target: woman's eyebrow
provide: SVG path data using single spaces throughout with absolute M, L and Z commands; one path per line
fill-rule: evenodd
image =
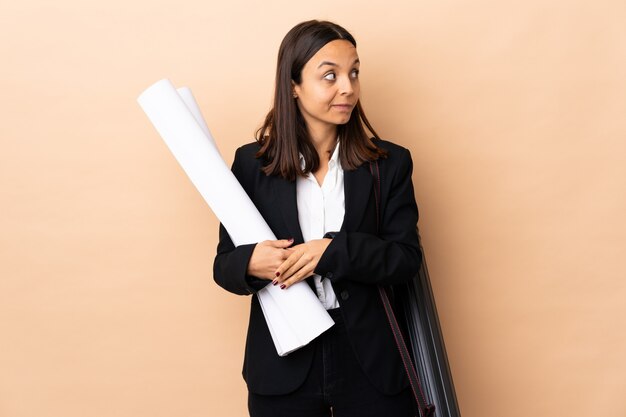
M 319 68 L 325 65 L 332 66 L 337 66 L 339 65 L 335 63 L 330 61 L 322 61 L 318 66 L 317 68 Z M 361 62 L 360 61 L 358 58 L 351 64 L 354 65 Z

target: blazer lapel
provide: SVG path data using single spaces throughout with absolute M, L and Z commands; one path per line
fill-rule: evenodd
M 341 230 L 354 231 L 360 224 L 370 197 L 372 192 L 373 179 L 367 162 L 355 170 L 349 171 L 344 171 L 344 180 L 345 212 Z M 281 210 L 288 232 L 295 240 L 294 244 L 304 243 L 304 241 L 299 223 L 297 207 L 296 182 L 288 181 L 280 177 L 276 176 L 274 182 L 275 203 Z
M 372 192 L 373 179 L 370 171 L 368 163 L 365 163 L 358 168 L 352 171 L 344 171 L 345 215 L 341 230 L 354 231 L 359 225 L 362 219 L 369 199 Z
M 281 177 L 277 176 L 274 179 L 274 185 L 275 199 L 274 204 L 279 207 L 283 215 L 284 221 L 290 236 L 287 236 L 294 238 L 294 245 L 297 244 L 304 243 L 302 232 L 299 223 L 297 207 L 296 182 L 294 181 L 288 181 Z
M 279 206 L 282 213 L 289 235 L 294 238 L 294 246 L 298 244 L 304 243 L 302 232 L 299 223 L 297 207 L 297 198 L 296 181 L 290 182 L 276 175 L 274 183 L 274 190 L 275 204 Z M 315 284 L 311 275 L 305 281 L 315 294 L 316 292 Z

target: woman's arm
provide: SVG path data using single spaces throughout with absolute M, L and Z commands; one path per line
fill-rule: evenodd
M 315 269 L 315 273 L 327 278 L 334 282 L 345 279 L 370 284 L 388 285 L 407 281 L 413 278 L 421 266 L 422 258 L 417 230 L 418 210 L 415 200 L 412 179 L 412 159 L 408 150 L 401 148 L 395 170 L 387 169 L 381 175 L 387 175 L 382 180 L 391 183 L 387 195 L 381 203 L 382 217 L 378 236 L 369 233 L 340 231 L 334 237 L 324 252 Z
M 224 227 L 220 222 L 219 231 L 219 240 L 213 266 L 213 276 L 216 283 L 223 288 L 230 292 L 240 295 L 247 295 L 252 294 L 263 288 L 267 282 L 254 277 L 247 276 L 247 267 L 256 243 L 241 245 L 236 248 Z M 236 149 L 233 163 L 231 170 L 240 183 L 243 173 L 242 163 L 240 153 L 240 149 Z
M 243 245 L 235 247 L 226 230 L 220 222 L 219 239 L 216 255 L 213 266 L 213 276 L 216 283 L 227 291 L 240 295 L 247 295 L 255 293 L 267 285 L 268 281 L 262 280 L 252 276 L 247 276 L 247 267 L 256 243 Z
M 220 222 L 219 235 L 219 241 L 213 267 L 214 277 L 215 282 L 228 291 L 240 295 L 246 295 L 253 294 L 265 287 L 275 276 L 276 269 L 289 255 L 289 247 L 294 241 L 282 240 L 268 240 L 263 242 L 241 245 L 236 248 L 224 227 Z M 241 184 L 245 174 L 240 149 L 236 151 L 232 169 L 234 175 Z
M 412 171 L 412 161 L 409 151 L 398 147 L 397 158 L 387 160 L 390 169 L 386 169 L 382 180 L 390 184 L 389 190 L 381 190 L 384 198 L 381 202 L 382 217 L 379 234 L 340 231 L 334 235 L 333 239 L 317 239 L 295 246 L 290 257 L 278 268 L 279 277 L 277 281 L 286 288 L 315 273 L 333 281 L 350 280 L 368 284 L 377 284 L 388 285 L 407 281 L 413 278 L 421 266 L 422 258 L 417 231 L 418 210 L 415 201 L 411 177 Z

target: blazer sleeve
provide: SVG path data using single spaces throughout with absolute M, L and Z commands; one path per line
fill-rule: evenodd
M 342 280 L 349 280 L 371 285 L 390 285 L 408 281 L 416 275 L 422 263 L 422 256 L 417 229 L 418 211 L 411 178 L 413 165 L 410 152 L 403 147 L 396 160 L 386 159 L 387 169 L 381 171 L 381 182 L 389 185 L 381 189 L 381 218 L 378 236 L 371 233 L 343 230 L 337 233 L 323 254 L 314 272 L 334 282 Z
M 241 245 L 236 248 L 224 227 L 220 222 L 219 231 L 219 240 L 213 266 L 213 276 L 216 283 L 229 292 L 240 295 L 248 295 L 256 293 L 267 285 L 270 282 L 247 274 L 247 270 L 248 264 L 254 250 L 256 243 Z M 243 185 L 242 180 L 245 179 L 244 174 L 244 163 L 241 156 L 241 147 L 235 153 L 235 157 L 231 170 L 239 182 Z

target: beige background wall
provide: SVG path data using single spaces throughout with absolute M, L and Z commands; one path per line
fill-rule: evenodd
M 218 223 L 134 101 L 143 89 L 164 76 L 192 88 L 228 163 L 236 147 L 250 140 L 270 104 L 276 53 L 281 39 L 293 24 L 311 18 L 330 18 L 351 30 L 359 42 L 364 108 L 380 134 L 411 149 L 421 230 L 460 404 L 464 417 L 573 416 L 626 416 L 626 288 L 623 263 L 626 246 L 626 28 L 626 3 L 620 0 L 514 1 L 321 1 L 302 4 L 291 1 L 242 2 L 33 0 L 0 4 L 0 417 L 155 417 L 244 416 L 246 392 L 240 373 L 249 300 L 223 292 L 211 279 Z

